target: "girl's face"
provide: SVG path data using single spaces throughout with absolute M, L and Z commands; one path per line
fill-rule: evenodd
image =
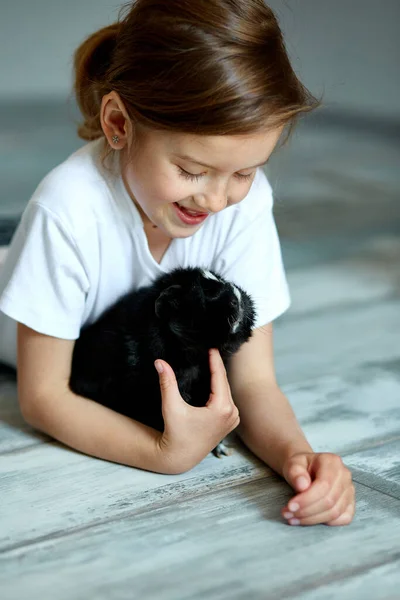
M 192 235 L 205 223 L 186 223 L 181 217 L 181 211 L 177 208 L 176 202 L 184 209 L 200 213 L 206 213 L 210 216 L 244 199 L 250 189 L 258 167 L 267 162 L 282 132 L 281 128 L 262 133 L 243 136 L 204 136 L 155 131 L 148 131 L 138 139 L 134 157 L 122 171 L 125 187 L 140 211 L 145 225 L 154 224 L 163 233 L 171 238 L 184 238 Z

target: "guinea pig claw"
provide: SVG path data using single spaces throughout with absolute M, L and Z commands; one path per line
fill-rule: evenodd
M 233 454 L 233 450 L 229 449 L 223 442 L 221 442 L 213 449 L 212 453 L 218 458 L 222 458 L 224 456 L 230 456 Z

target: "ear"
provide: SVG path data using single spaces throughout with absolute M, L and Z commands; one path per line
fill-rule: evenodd
M 164 314 L 163 308 L 168 307 L 174 306 L 180 298 L 181 294 L 182 286 L 178 285 L 170 285 L 167 289 L 163 290 L 156 300 L 155 303 L 155 313 L 158 318 L 162 318 Z
M 131 129 L 131 123 L 123 102 L 117 92 L 113 91 L 103 97 L 101 105 L 100 118 L 103 131 L 111 147 L 117 150 L 121 150 L 127 145 Z M 120 140 L 117 142 L 112 140 L 116 135 Z

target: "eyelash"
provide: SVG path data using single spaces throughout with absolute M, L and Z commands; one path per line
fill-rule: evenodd
M 193 181 L 197 181 L 203 177 L 202 173 L 197 175 L 189 173 L 180 167 L 178 167 L 180 175 L 186 179 L 189 180 Z M 237 173 L 234 175 L 239 179 L 243 181 L 247 181 L 251 179 L 253 175 L 253 173 L 246 175 L 244 175 Z

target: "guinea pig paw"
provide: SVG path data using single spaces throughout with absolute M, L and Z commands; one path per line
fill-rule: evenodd
M 232 450 L 226 446 L 223 442 L 221 442 L 213 449 L 212 453 L 218 458 L 222 458 L 224 456 L 230 456 L 233 454 L 233 450 Z

